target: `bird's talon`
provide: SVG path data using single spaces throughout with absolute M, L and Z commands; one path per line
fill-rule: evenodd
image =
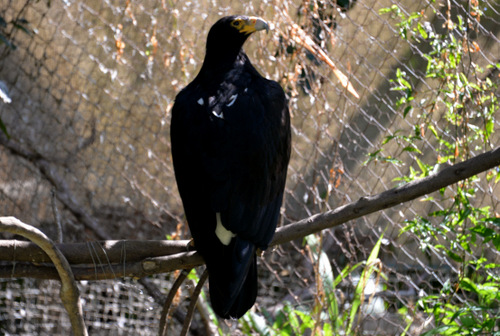
M 195 249 L 195 245 L 194 240 L 192 237 L 186 245 L 186 249 L 188 252 L 192 250 L 193 249 Z

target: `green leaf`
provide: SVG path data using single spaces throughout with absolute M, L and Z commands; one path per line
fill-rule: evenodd
M 9 140 L 10 138 L 10 136 L 8 132 L 6 127 L 1 118 L 0 119 L 0 130 L 6 135 Z
M 279 331 L 279 335 L 284 335 L 288 336 L 293 334 L 290 324 L 287 317 L 284 311 L 286 306 L 287 308 L 289 304 L 287 301 L 283 310 L 278 311 L 274 322 L 272 326 L 273 331 L 274 330 L 278 330 Z
M 460 321 L 462 324 L 464 326 L 469 329 L 472 328 L 477 325 L 477 323 L 473 316 L 471 314 L 467 314 L 459 317 Z
M 314 320 L 309 312 L 295 311 L 299 318 L 300 316 L 301 324 L 299 330 L 301 335 L 304 335 L 308 329 L 313 330 L 315 325 L 315 320 Z
M 428 129 L 431 130 L 431 131 L 436 138 L 439 138 L 438 133 L 434 126 L 432 125 L 428 125 Z
M 394 135 L 392 135 L 386 136 L 382 142 L 383 143 L 380 145 L 385 145 L 386 144 L 393 139 L 397 137 L 396 133 L 397 133 L 396 131 Z M 379 149 L 378 153 L 380 151 Z
M 187 277 L 188 279 L 193 280 L 197 282 L 199 281 L 199 277 L 198 276 L 195 268 L 192 268 L 189 273 Z
M 461 288 L 470 292 L 477 293 L 477 287 L 475 283 L 469 278 L 463 278 L 460 283 L 460 286 Z
M 463 262 L 463 258 L 459 255 L 455 253 L 450 250 L 447 250 L 446 252 L 449 257 L 453 260 L 457 262 Z
M 492 241 L 495 247 L 499 252 L 500 250 L 500 234 L 499 234 L 495 236 Z
M 483 219 L 484 222 L 489 223 L 496 224 L 494 225 L 500 226 L 500 217 L 490 217 Z
M 400 84 L 407 88 L 411 90 L 412 89 L 411 85 L 408 81 L 403 78 L 399 78 L 398 80 Z
M 373 248 L 366 262 L 366 266 L 363 270 L 355 289 L 354 297 L 351 308 L 349 316 L 349 322 L 348 327 L 346 333 L 348 335 L 352 333 L 353 325 L 356 315 L 358 312 L 364 297 L 364 293 L 366 285 L 370 277 L 374 270 L 376 260 L 378 256 L 380 250 L 381 244 L 384 234 L 381 235 L 377 242 Z
M 265 318 L 262 316 L 258 314 L 251 311 L 244 315 L 244 317 L 245 321 L 251 325 L 254 331 L 256 331 L 259 335 L 266 336 L 270 336 L 271 334 L 269 327 L 266 322 Z
M 405 118 L 410 111 L 412 110 L 412 106 L 410 105 L 406 107 L 403 112 L 403 117 Z
M 482 237 L 488 239 L 488 241 L 494 237 L 495 236 L 495 232 L 493 229 L 485 227 L 484 225 L 478 225 L 472 228 L 471 227 L 471 231 L 476 233 L 480 235 Z
M 427 32 L 423 26 L 420 22 L 418 22 L 417 27 L 417 28 L 419 32 L 422 37 L 422 38 L 427 39 L 428 37 L 428 36 Z
M 323 326 L 323 336 L 332 336 L 334 335 L 332 325 L 328 323 L 324 323 Z
M 403 151 L 410 152 L 415 152 L 419 154 L 422 154 L 420 150 L 413 145 L 409 145 L 411 146 L 407 146 L 403 148 Z
M 417 158 L 416 157 L 416 161 L 421 171 L 423 176 L 428 176 L 429 172 L 428 165 L 424 164 L 422 161 Z

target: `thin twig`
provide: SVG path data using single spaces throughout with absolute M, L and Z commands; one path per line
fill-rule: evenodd
M 62 225 L 61 218 L 56 202 L 56 192 L 54 187 L 51 191 L 51 203 L 55 221 L 57 229 L 57 234 L 56 239 L 57 243 L 61 244 L 63 242 L 63 238 Z
M 170 309 L 172 303 L 179 288 L 191 270 L 182 270 L 174 283 L 171 288 L 163 306 L 161 317 L 160 319 L 159 336 L 164 336 L 168 325 L 167 320 L 168 313 Z
M 213 314 L 211 314 L 208 308 L 209 305 L 205 297 L 200 295 L 197 301 L 196 307 L 200 315 L 201 319 L 203 323 L 204 329 L 203 331 L 205 336 L 214 336 L 219 335 L 217 328 L 213 321 Z M 193 323 L 190 329 L 192 334 L 193 330 Z M 192 295 L 191 287 L 189 287 L 190 293 Z
M 208 270 L 205 268 L 204 272 L 202 274 L 199 279 L 198 283 L 192 295 L 191 296 L 191 300 L 184 323 L 183 328 L 180 334 L 182 336 L 183 336 L 187 335 L 192 320 L 198 297 L 200 294 L 203 286 L 208 277 Z

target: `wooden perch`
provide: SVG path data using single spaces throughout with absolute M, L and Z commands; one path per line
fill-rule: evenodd
M 153 274 L 169 272 L 178 269 L 188 269 L 203 264 L 202 258 L 195 251 L 187 251 L 188 241 L 108 241 L 97 243 L 60 244 L 61 251 L 67 256 L 77 280 L 89 280 L 110 279 L 120 277 L 142 277 Z M 500 165 L 500 147 L 463 162 L 448 167 L 435 174 L 373 196 L 362 197 L 357 201 L 285 226 L 278 229 L 270 246 L 279 245 L 346 222 L 420 197 Z M 57 273 L 53 267 L 48 265 L 35 265 L 27 262 L 48 263 L 48 258 L 33 244 L 16 241 L 6 241 L 0 247 L 1 260 L 15 263 L 15 267 L 8 265 L 0 266 L 0 277 L 7 278 L 27 277 L 49 279 L 58 279 Z M 101 257 L 97 258 L 95 253 L 101 253 Z M 95 263 L 99 261 L 104 261 L 99 266 Z
M 110 261 L 111 263 L 136 262 L 149 257 L 157 257 L 179 253 L 187 251 L 188 240 L 164 241 L 166 240 L 144 240 L 140 241 L 128 240 L 107 240 L 82 243 L 67 243 L 57 244 L 58 249 L 62 252 L 70 264 L 92 264 Z M 0 260 L 5 260 L 21 262 L 27 262 L 48 263 L 52 261 L 37 245 L 27 241 L 9 240 L 0 240 Z
M 79 291 L 70 265 L 62 253 L 56 248 L 54 243 L 42 232 L 36 228 L 26 224 L 13 217 L 0 217 L 0 231 L 8 232 L 14 234 L 20 235 L 31 240 L 43 249 L 54 265 L 61 283 L 60 297 L 65 308 L 68 313 L 72 327 L 73 333 L 75 335 L 87 336 L 88 334 L 84 323 L 83 314 Z
M 288 241 L 300 238 L 327 228 L 335 227 L 348 221 L 354 219 L 406 202 L 439 190 L 443 188 L 488 170 L 496 167 L 500 165 L 500 147 L 493 150 L 480 154 L 475 157 L 448 167 L 435 174 L 426 177 L 386 191 L 373 196 L 362 197 L 357 201 L 320 214 L 314 215 L 308 218 L 285 226 L 281 228 L 276 232 L 271 245 L 278 245 Z

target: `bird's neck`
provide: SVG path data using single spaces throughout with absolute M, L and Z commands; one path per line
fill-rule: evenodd
M 213 81 L 223 77 L 230 71 L 238 67 L 243 67 L 248 58 L 244 52 L 241 48 L 239 50 L 235 50 L 224 52 L 217 51 L 213 51 L 208 49 L 204 60 L 203 65 L 198 76 L 204 77 Z

